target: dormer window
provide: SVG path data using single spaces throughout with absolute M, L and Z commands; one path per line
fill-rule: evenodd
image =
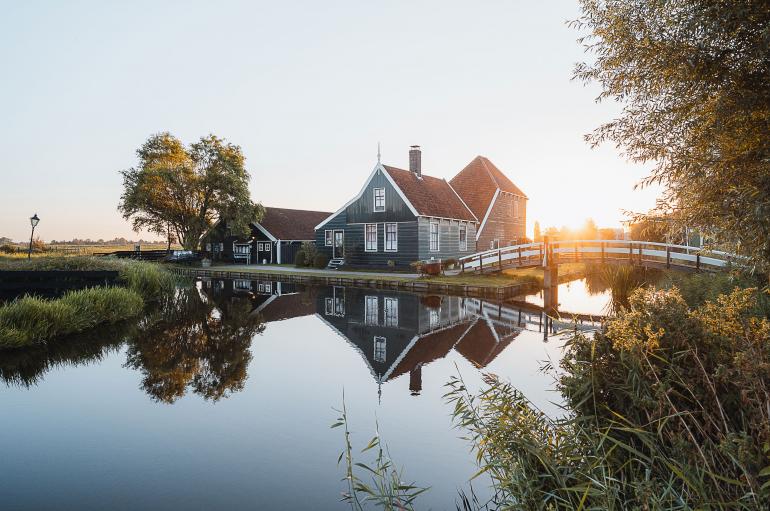
M 385 188 L 374 188 L 374 212 L 380 212 L 385 211 Z

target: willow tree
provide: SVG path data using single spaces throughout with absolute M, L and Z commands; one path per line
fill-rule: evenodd
M 582 15 L 572 24 L 584 33 L 582 41 L 594 60 L 577 66 L 575 74 L 578 79 L 599 84 L 603 90 L 598 99 L 614 99 L 624 106 L 621 114 L 586 137 L 593 144 L 612 141 L 633 161 L 653 165 L 650 175 L 639 184 L 662 183 L 664 191 L 653 214 L 667 216 L 678 229 L 685 226 L 704 228 L 716 243 L 727 244 L 765 268 L 770 267 L 770 5 L 767 0 L 580 0 Z
M 176 238 L 185 249 L 197 249 L 204 234 L 219 219 L 226 219 L 228 228 L 235 234 L 247 234 L 249 221 L 260 221 L 264 209 L 251 200 L 248 185 L 250 176 L 244 167 L 244 157 L 240 148 L 213 135 L 206 136 L 187 147 L 169 133 L 162 133 L 151 136 L 137 151 L 138 166 L 122 171 L 124 189 L 118 209 L 126 220 L 131 220 L 133 229 L 137 232 L 144 229 L 160 235 Z

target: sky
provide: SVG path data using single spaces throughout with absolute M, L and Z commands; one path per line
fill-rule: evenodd
M 621 104 L 595 102 L 600 89 L 571 80 L 574 64 L 590 58 L 576 40 L 581 34 L 565 24 L 580 15 L 576 0 L 455 2 L 443 1 L 342 2 L 172 1 L 19 2 L 0 0 L 0 226 L 0 237 L 29 238 L 29 217 L 36 212 L 41 220 L 36 232 L 43 240 L 81 238 L 154 238 L 146 233 L 136 234 L 116 210 L 123 187 L 119 171 L 136 165 L 136 149 L 153 133 L 168 131 L 188 144 L 211 132 L 241 147 L 250 173 L 252 198 L 267 206 L 334 211 L 357 193 L 376 162 L 377 144 L 381 143 L 383 163 L 408 168 L 408 146 L 421 144 L 424 173 L 449 180 L 478 154 L 487 156 L 528 195 L 528 233 L 536 220 L 543 226 L 578 226 L 591 217 L 601 226 L 619 226 L 625 211 L 643 211 L 653 207 L 657 189 L 633 190 L 648 169 L 628 163 L 612 144 L 592 149 L 582 137 L 620 112 Z

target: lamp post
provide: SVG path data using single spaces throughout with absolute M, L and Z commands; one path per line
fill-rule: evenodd
M 32 228 L 29 245 L 28 254 L 28 261 L 31 257 L 32 245 L 35 227 L 37 226 L 40 220 L 37 215 L 36 212 L 33 217 L 30 217 L 30 221 Z

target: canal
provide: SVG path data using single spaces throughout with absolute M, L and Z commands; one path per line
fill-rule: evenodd
M 107 328 L 35 349 L 0 352 L 0 407 L 2 411 L 0 509 L 339 509 L 345 467 L 336 463 L 345 443 L 341 429 L 330 429 L 345 396 L 354 446 L 360 452 L 378 427 L 396 465 L 404 468 L 404 479 L 432 488 L 420 498 L 420 508 L 453 509 L 459 489 L 468 489 L 468 480 L 477 470 L 469 445 L 451 425 L 450 408 L 442 398 L 448 378 L 460 373 L 471 390 L 479 388 L 484 371 L 507 378 L 536 405 L 550 414 L 559 414 L 560 397 L 553 389 L 553 376 L 540 371 L 545 360 L 558 365 L 562 340 L 553 330 L 570 326 L 568 320 L 549 324 L 540 312 L 540 293 L 501 303 L 482 299 L 339 287 L 308 287 L 288 283 L 241 280 L 200 280 L 137 321 Z M 607 309 L 608 292 L 596 292 L 583 280 L 560 285 L 559 301 L 572 314 L 599 315 Z M 473 487 L 480 496 L 486 494 L 484 479 L 477 479 Z M 584 321 L 579 327 L 590 331 L 592 324 Z M 356 461 L 370 462 L 367 452 Z

